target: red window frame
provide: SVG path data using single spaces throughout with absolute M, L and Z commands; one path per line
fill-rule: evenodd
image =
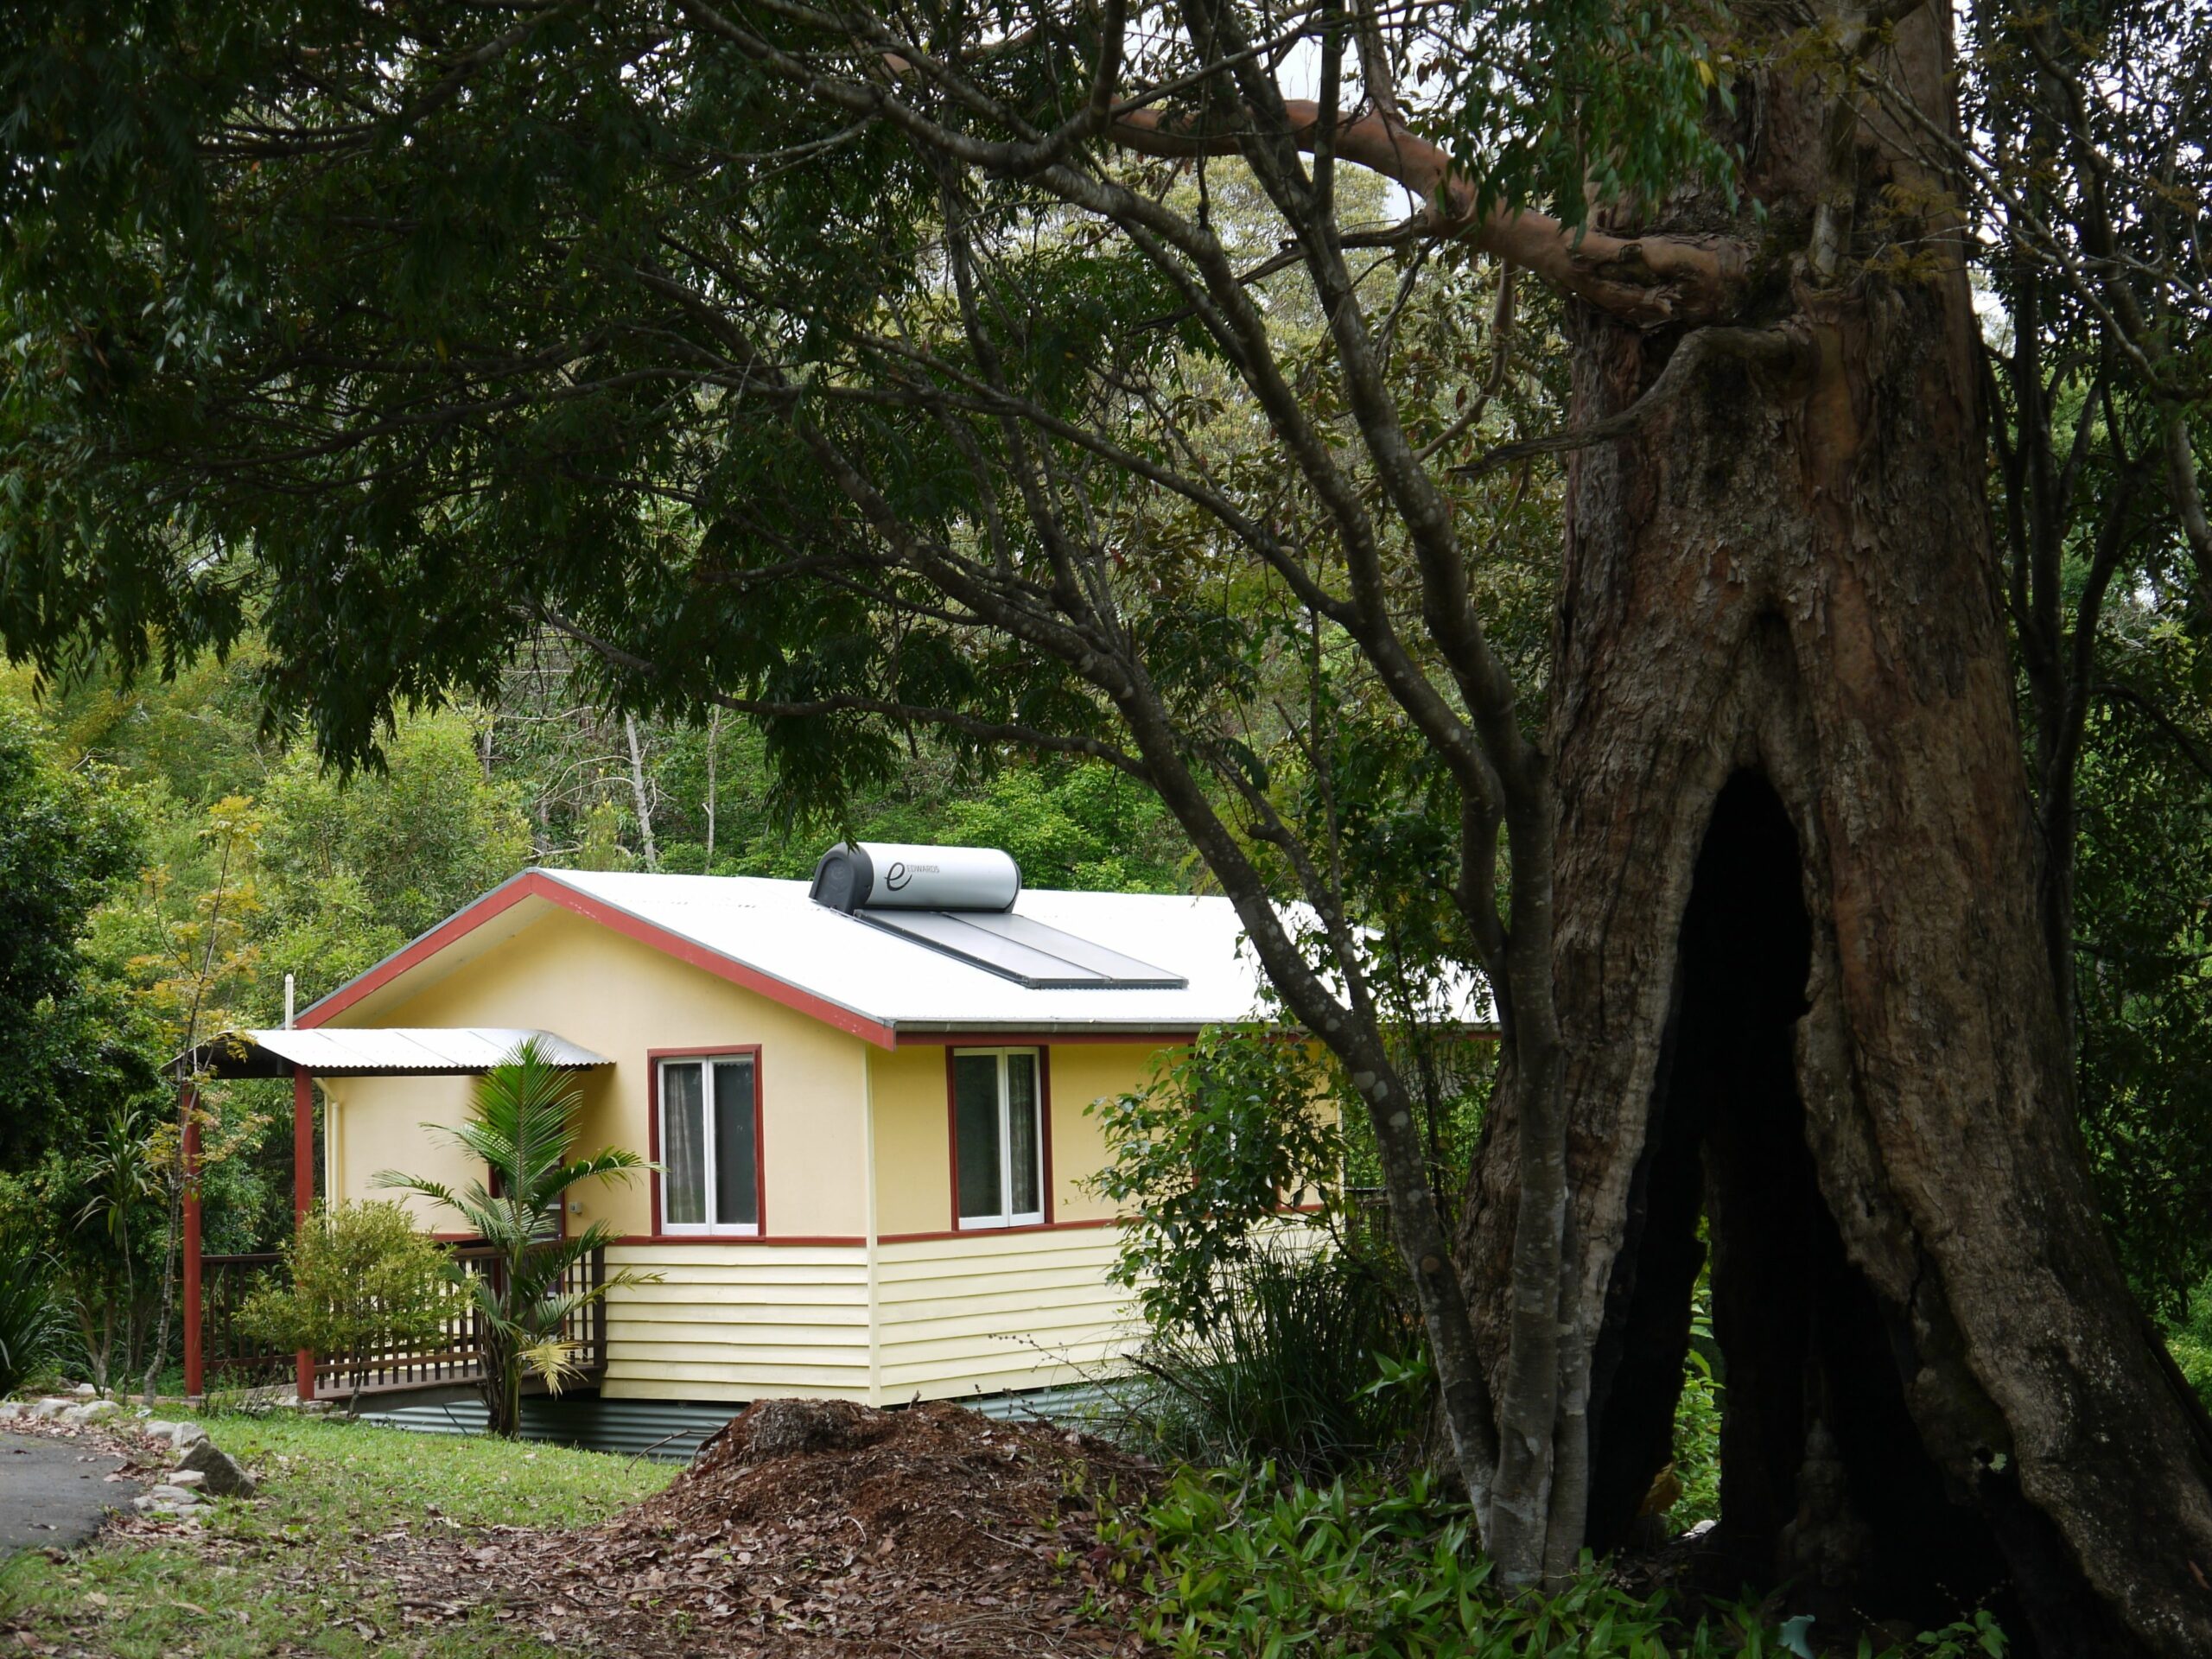
M 947 1156 L 949 1176 L 949 1224 L 951 1234 L 968 1236 L 1023 1231 L 1055 1225 L 1055 1203 L 1050 1047 L 1042 1042 L 970 1041 L 944 1046 L 947 1112 Z M 1040 1219 L 1033 1224 L 964 1224 L 960 1211 L 956 1058 L 962 1053 L 1004 1052 L 1011 1050 L 1029 1050 L 1037 1055 L 1041 1200 Z
M 648 1159 L 656 1167 L 649 1173 L 651 1235 L 655 1242 L 696 1243 L 753 1243 L 769 1236 L 769 1210 L 766 1200 L 766 1163 L 765 1142 L 766 1101 L 765 1072 L 760 1044 L 674 1047 L 647 1050 Z M 754 1096 L 753 1126 L 757 1221 L 753 1233 L 720 1233 L 709 1230 L 669 1233 L 664 1224 L 662 1154 L 659 1131 L 661 1110 L 658 1087 L 664 1061 L 696 1059 L 704 1061 L 749 1055 L 753 1064 Z

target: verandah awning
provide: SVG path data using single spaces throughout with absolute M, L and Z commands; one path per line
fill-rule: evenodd
M 298 1067 L 319 1076 L 479 1075 L 511 1058 L 521 1042 L 534 1038 L 554 1066 L 569 1070 L 607 1066 L 613 1062 L 550 1032 L 521 1028 L 481 1027 L 385 1027 L 382 1028 L 233 1030 L 176 1058 L 177 1071 L 221 1078 L 292 1077 Z

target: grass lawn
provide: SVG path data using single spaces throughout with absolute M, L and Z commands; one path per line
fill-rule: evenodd
M 410 1586 L 390 1565 L 402 1538 L 466 1548 L 470 1532 L 488 1527 L 567 1528 L 594 1523 L 668 1484 L 672 1465 L 541 1446 L 432 1435 L 283 1414 L 264 1418 L 223 1416 L 205 1420 L 216 1445 L 243 1460 L 262 1482 L 253 1501 L 215 1503 L 202 1536 L 106 1535 L 60 1563 L 39 1553 L 22 1553 L 0 1565 L 0 1640 L 25 1651 L 124 1656 L 408 1653 L 435 1656 L 549 1656 L 561 1651 L 480 1607 L 459 1621 L 424 1622 L 406 1605 Z

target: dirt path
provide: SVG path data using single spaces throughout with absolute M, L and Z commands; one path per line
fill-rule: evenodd
M 134 1481 L 110 1481 L 107 1477 L 124 1467 L 124 1459 L 73 1441 L 0 1433 L 0 1557 L 22 1548 L 68 1548 L 91 1536 L 111 1510 L 125 1507 L 140 1489 Z

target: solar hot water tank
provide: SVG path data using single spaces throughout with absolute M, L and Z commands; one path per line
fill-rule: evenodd
M 882 931 L 1035 989 L 1183 989 L 1187 979 L 1014 912 L 1022 881 L 1015 860 L 1001 849 L 845 842 L 830 849 L 818 861 L 810 893 L 816 901 Z

